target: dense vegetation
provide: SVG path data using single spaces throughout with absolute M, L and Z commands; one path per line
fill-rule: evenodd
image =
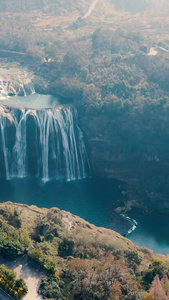
M 1 210 L 0 218 L 1 222 L 1 228 L 6 227 L 6 232 L 8 232 L 8 239 L 13 241 L 13 231 L 18 229 L 16 222 L 11 225 L 5 215 L 13 214 L 18 215 L 20 220 L 20 230 L 27 233 L 29 240 L 29 246 L 24 253 L 28 252 L 28 260 L 31 265 L 45 272 L 40 285 L 39 290 L 46 298 L 62 300 L 85 299 L 105 300 L 112 299 L 137 299 L 158 299 L 158 293 L 169 294 L 169 262 L 167 258 L 163 256 L 159 257 L 147 249 L 136 247 L 132 242 L 112 231 L 102 228 L 98 228 L 79 218 L 69 213 L 63 212 L 55 208 L 49 210 L 9 203 L 4 204 L 0 204 Z M 14 294 L 10 288 L 17 290 L 18 294 L 26 293 L 26 287 L 22 279 L 16 280 L 16 277 L 12 271 L 7 271 L 1 266 L 0 271 L 1 278 L 0 283 L 2 288 L 9 291 Z M 16 258 L 16 252 L 11 242 L 8 248 L 10 249 L 11 259 Z M 18 243 L 22 247 L 22 239 Z M 150 293 L 153 298 L 148 298 Z M 17 257 L 22 253 L 18 252 Z
M 9 61 L 19 61 L 21 65 L 28 66 L 36 75 L 36 90 L 43 93 L 59 94 L 73 98 L 79 112 L 81 126 L 85 133 L 93 174 L 124 179 L 134 185 L 140 198 L 148 206 L 158 206 L 163 197 L 169 190 L 169 179 L 168 175 L 169 157 L 168 129 L 169 125 L 169 88 L 168 84 L 169 68 L 168 52 L 169 42 L 167 35 L 168 22 L 165 18 L 162 37 L 161 32 L 161 19 L 154 15 L 150 21 L 147 15 L 136 18 L 128 15 L 121 16 L 112 9 L 112 4 L 120 9 L 125 9 L 125 1 L 113 1 L 97 4 L 94 18 L 84 19 L 83 17 L 91 1 L 71 1 L 67 2 L 29 1 L 29 7 L 25 1 L 16 1 L 14 6 L 11 1 L 2 2 L 3 11 L 16 11 L 12 14 L 1 14 L 0 25 L 0 54 Z M 45 273 L 41 283 L 40 290 L 45 297 L 60 299 L 93 299 L 97 300 L 118 299 L 165 299 L 169 297 L 168 278 L 169 274 L 167 257 L 159 258 L 147 250 L 138 248 L 121 236 L 113 232 L 97 228 L 82 220 L 69 214 L 61 213 L 58 209 L 44 210 L 12 205 L 6 206 L 2 204 L 0 212 L 0 254 L 8 258 L 13 259 L 27 252 L 30 263 L 41 268 Z M 159 50 L 156 56 L 149 55 L 149 50 L 156 45 L 162 47 L 166 50 Z M 41 4 L 41 12 L 29 12 L 33 9 L 38 9 Z M 145 9 L 147 2 L 143 1 L 138 3 Z M 159 205 L 164 209 L 165 205 Z
M 93 175 L 113 177 L 127 181 L 137 193 L 136 198 L 153 206 L 163 201 L 161 208 L 165 210 L 167 206 L 166 196 L 169 190 L 169 179 L 168 174 L 169 160 L 168 125 L 169 89 L 167 79 L 169 75 L 169 64 L 168 55 L 169 41 L 167 36 L 168 20 L 165 14 L 156 13 L 137 15 L 121 14 L 113 9 L 118 5 L 120 10 L 125 10 L 126 2 L 133 8 L 133 1 L 114 1 L 99 2 L 90 18 L 83 18 L 91 1 L 52 2 L 54 1 L 33 1 L 41 11 L 24 12 L 24 1 L 20 2 L 22 13 L 14 12 L 10 17 L 6 14 L 1 14 L 0 39 L 0 55 L 19 61 L 23 65 L 27 65 L 36 75 L 36 90 L 43 93 L 59 94 L 73 98 L 79 110 L 80 125 L 85 134 Z M 157 1 L 138 1 L 141 6 L 157 8 Z M 6 11 L 10 10 L 10 1 L 6 1 L 3 6 Z M 156 47 L 157 55 L 149 55 L 149 49 Z M 163 0 L 163 9 L 167 3 Z M 33 9 L 32 1 L 29 7 Z
M 24 231 L 20 228 L 21 226 L 21 221 L 16 211 L 12 212 L 11 212 L 7 210 L 0 211 L 7 223 L 0 220 L 0 254 L 9 259 L 14 259 L 19 255 L 21 255 L 25 253 L 25 251 L 29 245 L 30 241 L 29 236 L 26 231 Z
M 17 300 L 22 298 L 26 295 L 27 291 L 27 287 L 23 279 L 23 278 L 16 279 L 16 274 L 14 271 L 10 270 L 3 265 L 1 265 L 0 268 L 0 288 L 1 288 L 9 294 L 15 299 L 17 299 Z
M 100 29 L 96 29 L 85 43 L 87 45 L 85 51 L 80 46 L 84 42 L 78 41 L 72 42 L 71 49 L 61 58 L 57 56 L 58 51 L 54 48 L 45 48 L 47 52 L 47 57 L 51 59 L 51 62 L 42 64 L 40 73 L 50 84 L 47 90 L 53 93 L 60 93 L 74 98 L 80 114 L 81 126 L 86 135 L 91 162 L 94 174 L 105 176 L 111 176 L 123 179 L 127 181 L 131 178 L 136 181 L 140 181 L 140 188 L 137 190 L 142 191 L 143 198 L 147 198 L 146 191 L 155 193 L 156 195 L 167 194 L 169 190 L 168 179 L 169 154 L 168 134 L 169 92 L 167 79 L 169 74 L 169 62 L 167 53 L 160 53 L 156 56 L 152 56 L 148 55 L 150 48 L 153 44 L 137 32 L 129 32 L 125 30 Z M 162 44 L 168 50 L 168 41 Z M 104 174 L 103 170 L 108 170 Z

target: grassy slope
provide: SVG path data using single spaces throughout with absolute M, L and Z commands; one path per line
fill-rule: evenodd
M 162 259 L 169 264 L 169 255 L 167 256 L 152 253 L 154 252 L 143 247 L 139 247 L 133 244 L 133 242 L 126 238 L 122 236 L 118 233 L 112 230 L 100 227 L 96 227 L 95 225 L 91 224 L 83 219 L 66 211 L 62 211 L 57 208 L 56 207 L 56 211 L 61 215 L 62 229 L 68 235 L 76 237 L 77 239 L 81 237 L 86 236 L 87 238 L 86 242 L 90 241 L 91 242 L 96 239 L 100 240 L 102 244 L 103 243 L 111 245 L 112 249 L 114 249 L 114 252 L 119 251 L 136 251 L 142 256 L 144 263 L 147 263 L 149 258 L 155 257 Z M 48 215 L 55 208 L 49 209 L 44 208 L 40 208 L 36 206 L 29 206 L 25 204 L 20 204 L 9 202 L 0 203 L 0 209 L 5 210 L 13 211 L 16 209 L 20 216 L 22 221 L 22 229 L 27 230 L 30 234 L 36 226 L 38 217 L 44 217 Z
M 143 299 L 155 275 L 159 274 L 161 278 L 164 273 L 169 267 L 169 256 L 155 254 L 150 250 L 143 247 L 138 247 L 126 238 L 111 230 L 103 228 L 99 228 L 76 216 L 68 212 L 60 210 L 56 208 L 48 209 L 25 205 L 8 202 L 4 203 L 0 203 L 0 230 L 7 232 L 9 241 L 7 251 L 10 253 L 15 250 L 10 250 L 10 240 L 13 235 L 12 231 L 16 230 L 21 233 L 19 239 L 21 243 L 26 235 L 30 237 L 30 241 L 31 249 L 28 255 L 31 262 L 35 268 L 41 268 L 46 271 L 46 276 L 42 281 L 43 283 L 40 288 L 43 294 L 49 298 L 56 298 L 60 300 L 81 299 L 102 299 L 106 300 L 111 299 L 119 299 L 117 296 L 121 295 L 121 299 L 138 299 Z M 13 221 L 13 214 L 19 218 L 20 221 L 18 230 L 18 223 Z M 73 251 L 68 247 L 74 245 Z M 2 254 L 6 257 L 6 253 Z M 54 226 L 56 230 L 51 226 Z

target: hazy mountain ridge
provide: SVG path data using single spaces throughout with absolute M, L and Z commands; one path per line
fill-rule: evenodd
M 0 0 L 0 4 L 1 12 L 16 12 L 27 11 L 40 10 L 45 11 L 58 13 L 64 13 L 76 11 L 83 12 L 92 2 L 92 0 L 85 0 L 81 1 L 73 0 L 66 1 L 66 0 L 61 1 L 47 0 L 30 0 L 29 2 L 26 0 Z M 139 0 L 141 1 L 133 0 L 108 0 L 104 1 L 102 0 L 98 0 L 99 4 L 103 7 L 108 6 L 106 7 L 111 7 L 118 11 L 128 11 L 133 13 L 142 12 L 148 10 L 165 10 L 169 8 L 169 3 L 165 0 L 161 0 L 160 2 L 156 0 Z
M 3 1 L 5 0 L 0 0 L 0 4 L 1 12 L 19 12 L 23 11 L 23 12 L 27 11 L 40 10 L 44 12 L 46 11 L 51 12 L 61 13 L 70 12 L 77 10 L 81 11 L 80 10 L 90 5 L 90 0 L 84 0 L 79 2 L 77 1 L 71 0 L 67 1 L 65 0 L 61 1 L 45 0 L 30 0 L 29 2 L 26 0 L 11 0 Z
M 129 11 L 134 13 L 135 12 L 140 12 L 148 10 L 164 10 L 169 8 L 169 4 L 168 1 L 164 0 L 160 1 L 160 2 L 156 0 L 139 0 L 141 1 L 133 0 L 110 0 L 110 2 L 114 5 L 115 9 L 120 10 Z

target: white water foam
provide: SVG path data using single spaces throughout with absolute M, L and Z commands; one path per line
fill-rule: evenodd
M 138 222 L 136 220 L 132 219 L 126 215 L 122 214 L 120 214 L 121 216 L 129 221 L 131 225 L 131 227 L 128 231 L 126 235 L 127 236 L 136 229 L 136 228 L 138 224 Z
M 33 83 L 31 79 L 31 74 L 25 71 L 21 72 L 20 70 L 14 70 L 11 70 L 11 72 L 3 70 L 3 74 L 0 73 L 0 100 L 4 100 L 9 98 L 10 95 L 15 96 L 19 95 L 26 96 L 30 94 L 34 94 L 35 92 L 34 84 Z

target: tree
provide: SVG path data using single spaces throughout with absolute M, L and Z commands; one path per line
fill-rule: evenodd
M 165 270 L 165 265 L 163 261 L 159 259 L 156 259 L 152 258 L 151 260 L 152 264 L 150 266 L 149 264 L 149 269 L 146 271 L 144 276 L 143 277 L 143 278 L 145 282 L 145 284 L 150 284 L 155 276 L 158 274 L 160 279 L 161 278 L 162 278 L 164 274 Z
M 113 300 L 119 300 L 119 296 L 122 294 L 119 283 L 116 283 L 112 285 L 110 291 L 111 291 L 110 294 L 110 299 Z
M 71 72 L 69 73 L 74 74 L 80 71 L 82 64 L 82 58 L 77 54 L 72 51 L 68 51 L 66 55 L 64 56 L 62 65 L 63 69 L 67 72 Z
M 163 288 L 161 283 L 159 279 L 159 275 L 157 274 L 154 279 L 151 285 L 150 292 L 151 293 L 153 294 L 155 298 L 153 299 L 158 300 L 167 300 L 167 295 L 166 297 L 165 290 Z
M 61 300 L 62 298 L 61 290 L 59 286 L 59 280 L 54 276 L 50 277 L 42 277 L 42 281 L 40 286 L 40 290 L 43 295 L 44 296 L 48 298 L 54 298 L 58 300 Z
M 74 241 L 68 238 L 64 238 L 60 244 L 59 243 L 58 253 L 59 255 L 64 257 L 65 256 L 71 256 L 73 254 L 74 246 L 75 245 Z
M 144 300 L 155 300 L 155 298 L 154 294 L 150 293 L 146 293 L 148 294 L 144 297 Z
M 16 299 L 20 299 L 24 297 L 26 294 L 28 290 L 23 278 L 16 279 L 16 273 L 12 270 L 7 269 L 3 264 L 1 267 L 0 265 L 0 287 Z
M 162 287 L 163 287 L 165 291 L 167 296 L 169 297 L 169 280 L 166 272 L 165 272 L 161 280 Z
M 91 278 L 90 273 L 91 275 L 92 271 L 89 265 L 85 260 L 78 258 L 77 259 L 73 259 L 70 263 L 69 268 L 69 275 L 72 281 L 72 283 L 71 283 L 74 294 L 79 298 L 76 299 L 84 299 L 85 295 L 91 290 Z M 89 279 L 90 277 L 90 281 Z

